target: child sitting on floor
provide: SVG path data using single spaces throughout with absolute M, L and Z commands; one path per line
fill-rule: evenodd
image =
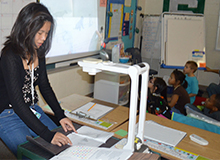
M 220 94 L 214 94 L 209 98 L 207 98 L 203 107 L 199 106 L 200 107 L 197 107 L 191 104 L 186 104 L 186 106 L 187 106 L 194 110 L 204 114 L 205 115 L 216 120 L 220 121 Z
M 174 90 L 171 98 L 168 99 L 168 104 L 171 108 L 171 111 L 174 112 L 179 113 L 185 115 L 186 115 L 186 111 L 184 107 L 186 105 L 184 104 L 190 103 L 190 100 L 189 95 L 185 89 L 187 86 L 187 80 L 186 82 L 184 73 L 176 69 L 171 73 L 169 80 L 168 79 L 168 83 L 174 87 Z
M 148 83 L 149 93 L 147 106 L 148 112 L 154 114 L 171 119 L 170 107 L 168 107 L 166 99 L 167 97 L 167 86 L 165 82 L 162 78 L 157 77 L 155 78 L 151 78 L 149 82 Z
M 198 67 L 197 63 L 193 61 L 187 61 L 183 70 L 183 72 L 186 76 L 186 78 L 185 78 L 188 84 L 187 88 L 186 89 L 187 93 L 188 92 L 190 99 L 190 103 L 193 104 L 195 100 L 196 96 L 197 95 L 199 90 L 198 81 L 194 73 L 195 73 Z
M 167 87 L 166 83 L 162 78 L 158 77 L 151 77 L 148 83 L 148 87 L 151 94 L 153 94 L 154 93 L 164 97 L 166 101 L 167 97 Z

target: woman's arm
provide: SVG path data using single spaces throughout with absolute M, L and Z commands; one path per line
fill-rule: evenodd
M 174 107 L 177 102 L 179 98 L 179 95 L 175 94 L 173 95 L 172 95 L 171 99 L 168 103 L 168 104 L 171 108 Z
M 66 116 L 64 114 L 64 110 L 62 110 L 54 92 L 49 82 L 46 69 L 45 58 L 41 58 L 43 59 L 39 59 L 39 67 L 40 71 L 39 75 L 38 84 L 40 92 L 48 105 L 50 106 L 58 120 L 59 121 L 64 118 L 66 118 Z
M 25 103 L 24 100 L 23 95 L 22 88 L 24 84 L 24 69 L 21 57 L 17 55 L 15 55 L 12 51 L 8 51 L 7 53 L 2 54 L 1 59 L 1 66 L 4 79 L 7 92 L 9 99 L 10 102 L 14 111 L 27 126 L 37 134 L 41 136 L 41 137 L 49 142 L 51 141 L 55 133 L 50 131 L 49 130 L 33 113 L 29 108 L 29 104 Z
M 59 104 L 54 92 L 51 86 L 50 85 L 46 71 L 45 59 L 42 59 L 38 62 L 40 63 L 41 71 L 39 78 L 39 83 L 38 85 L 41 93 L 47 103 L 51 108 L 55 114 L 55 115 L 58 119 L 58 120 L 66 133 L 67 131 L 68 130 L 73 130 L 75 133 L 76 131 L 73 125 L 71 120 L 70 120 L 64 115 L 64 111 L 61 109 L 60 104 Z

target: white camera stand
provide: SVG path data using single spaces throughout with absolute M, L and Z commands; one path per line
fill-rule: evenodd
M 128 135 L 128 139 L 127 144 L 122 148 L 124 149 L 128 149 L 134 151 L 134 145 L 135 137 L 136 137 L 140 138 L 142 145 L 144 141 L 144 124 L 146 116 L 146 110 L 147 94 L 148 86 L 149 70 L 150 68 L 148 64 L 143 62 L 132 66 L 129 65 L 110 62 L 97 62 L 97 63 L 93 61 L 92 63 L 88 61 L 79 61 L 78 64 L 82 67 L 84 72 L 88 72 L 88 74 L 93 75 L 94 75 L 99 72 L 103 71 L 107 71 L 119 73 L 127 74 L 130 76 L 131 80 L 130 103 L 129 120 Z M 136 120 L 138 96 L 138 91 L 139 75 L 142 75 L 141 91 L 139 115 L 139 122 L 137 135 L 135 136 L 135 128 Z

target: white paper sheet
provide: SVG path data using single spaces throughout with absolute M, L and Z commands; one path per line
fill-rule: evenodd
M 108 122 L 107 123 L 111 125 L 106 125 L 106 122 L 101 120 L 99 120 L 95 121 L 90 119 L 84 118 L 80 118 L 79 116 L 72 114 L 68 111 L 66 109 L 65 114 L 66 116 L 76 121 L 76 122 L 78 121 L 82 122 L 86 124 L 89 124 L 96 127 L 101 128 L 106 130 L 110 128 L 113 124 Z
M 71 112 L 76 114 L 76 112 L 82 112 L 89 116 L 91 116 L 89 117 L 97 120 L 112 110 L 114 109 L 111 107 L 99 104 L 96 103 L 96 104 L 92 102 L 90 102 L 80 107 L 73 111 Z M 93 108 L 92 106 L 95 104 L 95 105 Z
M 131 7 L 131 0 L 125 0 L 124 3 L 125 6 L 127 7 Z
M 81 136 L 80 134 L 72 133 L 67 136 L 71 141 L 73 146 L 75 145 L 82 146 L 80 145 L 85 146 L 90 146 L 97 147 L 101 145 L 102 143 L 103 145 L 103 142 L 97 141 L 91 138 Z
M 106 148 L 102 148 L 83 146 L 73 146 L 60 153 L 59 155 L 55 156 L 49 160 L 66 160 L 70 159 L 79 160 L 116 160 L 126 160 L 133 154 L 132 151 L 128 150 L 123 150 Z
M 97 147 L 104 143 L 111 137 L 115 134 L 114 133 L 108 132 L 103 131 L 86 126 L 81 126 L 77 131 L 78 133 L 73 132 L 66 136 L 71 140 L 71 141 L 73 145 L 86 146 L 92 146 Z
M 121 31 L 121 29 L 123 18 L 123 4 L 111 3 L 110 4 L 110 12 L 114 13 L 113 14 L 113 16 L 109 18 L 112 20 L 110 20 L 109 29 L 109 33 L 108 38 L 111 38 L 118 37 L 119 31 Z
M 186 133 L 186 132 L 181 131 L 171 128 L 161 125 L 151 120 L 147 120 L 149 121 L 145 121 L 144 137 L 148 139 L 155 140 L 155 141 L 163 143 L 168 145 L 175 146 L 185 137 Z
M 114 135 L 114 133 L 113 132 L 109 132 L 103 131 L 96 129 L 86 126 L 83 126 L 81 127 L 77 130 L 78 134 L 84 137 L 92 138 L 93 139 L 97 141 L 101 141 L 99 142 L 105 143 L 108 139 Z
M 93 154 L 90 158 L 90 160 L 99 160 L 97 159 L 102 160 L 126 160 L 133 154 L 131 150 L 125 150 L 117 149 L 103 148 L 99 148 L 98 151 Z

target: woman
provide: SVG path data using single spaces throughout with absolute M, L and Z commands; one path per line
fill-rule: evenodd
M 34 87 L 38 85 L 41 93 L 47 103 L 52 109 L 64 130 L 71 130 L 76 131 L 71 121 L 65 116 L 49 83 L 46 70 L 45 60 L 45 56 L 49 51 L 51 44 L 54 27 L 54 22 L 53 18 L 46 7 L 39 3 L 30 3 L 23 8 L 20 12 L 12 29 L 10 34 L 7 39 L 1 52 L 0 69 L 0 137 L 14 154 L 16 155 L 18 145 L 26 141 L 26 135 L 34 137 L 38 135 L 50 143 L 60 146 L 67 144 L 72 144 L 68 137 L 58 132 L 52 132 L 51 130 L 57 127 L 51 119 L 45 115 L 41 108 L 37 105 L 38 97 Z

